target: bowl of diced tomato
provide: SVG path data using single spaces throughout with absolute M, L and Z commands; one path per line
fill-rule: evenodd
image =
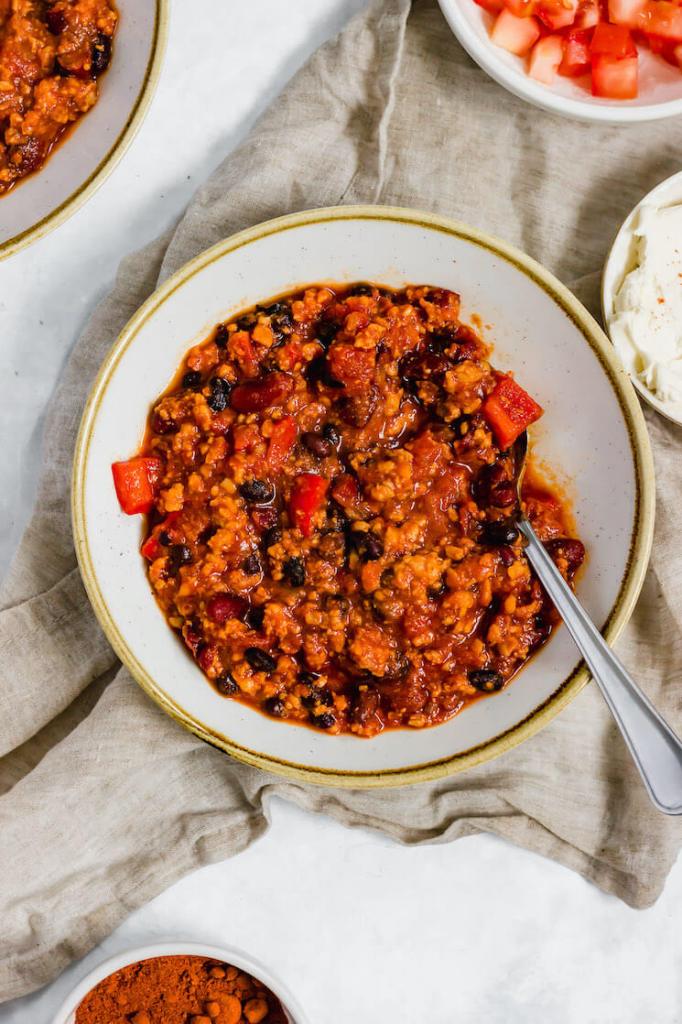
M 614 124 L 652 120 L 682 114 L 682 0 L 439 0 L 443 13 L 463 47 L 489 75 L 515 95 L 547 110 L 575 118 Z

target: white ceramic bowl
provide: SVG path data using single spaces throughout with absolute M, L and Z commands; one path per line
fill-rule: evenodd
M 465 50 L 494 80 L 517 96 L 537 106 L 555 113 L 582 120 L 613 124 L 632 123 L 682 115 L 682 73 L 645 48 L 640 48 L 640 85 L 638 99 L 628 101 L 612 100 L 593 97 L 582 81 L 558 76 L 552 85 L 545 85 L 529 77 L 526 71 L 527 61 L 495 45 L 488 36 L 495 18 L 472 0 L 439 0 L 440 6 L 452 30 Z
M 168 0 L 116 0 L 120 18 L 115 37 L 113 58 L 110 67 L 100 80 L 100 96 L 93 109 L 72 127 L 66 138 L 56 148 L 43 167 L 0 198 L 0 259 L 10 255 L 39 238 L 65 220 L 81 206 L 103 182 L 122 156 L 141 124 L 150 102 L 158 79 L 165 46 L 168 17 Z
M 208 741 L 247 762 L 297 779 L 346 786 L 396 785 L 436 777 L 485 761 L 535 732 L 575 695 L 587 680 L 567 631 L 561 629 L 509 687 L 434 729 L 388 731 L 370 741 L 349 735 L 333 736 L 278 721 L 217 695 L 166 623 L 152 595 L 139 552 L 143 523 L 120 512 L 111 482 L 111 463 L 136 452 L 151 404 L 168 385 L 188 348 L 221 320 L 254 303 L 310 282 L 370 280 L 396 286 L 418 282 L 448 287 L 462 294 L 464 315 L 479 314 L 495 347 L 495 364 L 513 370 L 547 411 L 532 435 L 537 455 L 569 481 L 579 532 L 590 554 L 578 590 L 593 618 L 612 640 L 628 618 L 642 581 L 650 548 L 653 520 L 653 480 L 650 450 L 639 403 L 604 334 L 587 312 L 555 278 L 517 250 L 454 221 L 400 208 L 342 207 L 297 214 L 255 227 L 220 243 L 183 268 L 146 302 L 126 327 L 102 369 L 85 410 L 77 446 L 73 482 L 74 535 L 83 578 L 95 610 L 114 648 L 146 691 L 174 717 Z
M 615 314 L 615 297 L 619 291 L 625 277 L 636 265 L 635 241 L 632 230 L 634 221 L 641 207 L 646 204 L 660 207 L 682 202 L 682 171 L 661 182 L 637 204 L 623 223 L 617 234 L 605 264 L 602 279 L 602 308 L 604 322 L 608 327 Z M 631 379 L 638 392 L 659 413 L 674 422 L 682 425 L 682 414 L 657 398 L 635 374 L 631 374 Z
M 196 956 L 223 961 L 240 969 L 258 979 L 279 998 L 290 1024 L 309 1024 L 308 1019 L 289 990 L 258 961 L 246 954 L 230 947 L 220 947 L 198 943 L 174 941 L 137 948 L 107 959 L 84 977 L 70 994 L 55 1015 L 51 1024 L 74 1024 L 76 1010 L 83 999 L 99 982 L 122 968 L 142 960 L 165 956 Z

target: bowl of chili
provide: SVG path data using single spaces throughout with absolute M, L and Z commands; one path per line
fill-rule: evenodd
M 203 1024 L 207 1020 L 223 1024 L 307 1024 L 307 1017 L 285 985 L 257 960 L 237 949 L 200 943 L 173 941 L 137 948 L 107 959 L 86 975 L 71 992 L 54 1017 L 53 1024 L 102 1024 L 121 1018 L 133 1024 Z
M 531 574 L 511 522 L 514 437 L 530 427 L 534 464 L 523 499 L 556 560 L 610 640 L 618 634 L 631 610 L 646 569 L 653 522 L 652 466 L 646 430 L 630 384 L 597 324 L 561 284 L 529 258 L 501 242 L 446 219 L 407 210 L 362 207 L 312 211 L 261 225 L 221 243 L 194 261 L 151 298 L 125 329 L 98 378 L 84 415 L 74 463 L 73 510 L 77 551 L 88 594 L 113 646 L 147 692 L 181 723 L 239 759 L 298 779 L 347 786 L 397 785 L 436 777 L 486 761 L 536 732 L 578 692 L 588 677 Z
M 168 0 L 135 3 L 130 0 L 57 0 L 49 5 L 25 3 L 6 10 L 0 2 L 0 260 L 45 235 L 79 208 L 107 178 L 140 127 L 157 83 L 164 52 L 168 17 Z

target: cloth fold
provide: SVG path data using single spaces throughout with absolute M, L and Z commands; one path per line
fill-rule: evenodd
M 561 120 L 524 104 L 500 89 L 470 60 L 451 35 L 434 0 L 380 0 L 313 56 L 253 130 L 196 195 L 176 229 L 122 263 L 112 294 L 99 306 L 75 348 L 55 396 L 46 430 L 44 469 L 36 508 L 0 597 L 0 1001 L 39 987 L 110 932 L 125 916 L 189 870 L 241 851 L 267 828 L 267 804 L 273 793 L 351 826 L 373 827 L 404 843 L 442 842 L 487 831 L 555 859 L 638 908 L 657 898 L 682 840 L 680 824 L 654 812 L 600 696 L 591 685 L 545 730 L 519 748 L 460 776 L 403 789 L 374 792 L 340 791 L 294 784 L 236 763 L 181 729 L 150 702 L 117 662 L 99 629 L 78 577 L 71 536 L 68 491 L 75 434 L 86 395 L 113 339 L 155 287 L 195 254 L 238 229 L 293 210 L 351 202 L 378 202 L 433 209 L 494 232 L 525 249 L 566 281 L 595 311 L 600 267 L 616 229 L 633 204 L 658 181 L 680 168 L 682 143 L 665 122 L 613 129 Z M 679 542 L 678 505 L 682 496 L 681 429 L 652 415 L 648 416 L 658 476 L 658 515 L 652 564 L 639 603 L 619 645 L 620 654 L 676 729 L 682 724 L 682 546 Z

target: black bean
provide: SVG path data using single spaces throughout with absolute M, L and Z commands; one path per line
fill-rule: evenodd
M 274 696 L 264 700 L 263 707 L 267 713 L 275 717 L 282 717 L 285 712 L 285 706 L 283 701 L 278 697 Z
M 190 550 L 185 544 L 174 544 L 169 548 L 167 566 L 168 572 L 174 575 L 178 572 L 181 566 L 191 563 L 192 557 Z
M 249 332 L 257 324 L 257 316 L 253 313 L 247 313 L 242 316 L 236 321 L 236 325 L 239 331 L 244 331 Z
M 235 694 L 239 691 L 239 687 L 231 673 L 229 671 L 225 671 L 215 679 L 215 686 L 222 695 L 227 696 L 231 696 Z
M 498 671 L 490 669 L 473 669 L 468 672 L 469 682 L 478 690 L 485 693 L 490 693 L 498 691 L 504 686 L 504 678 Z
M 62 11 L 53 9 L 48 9 L 45 14 L 45 20 L 49 31 L 54 35 L 58 35 L 62 33 L 66 27 L 66 21 L 64 13 Z
M 214 341 L 218 348 L 221 349 L 225 347 L 229 339 L 229 332 L 226 324 L 222 323 L 217 325 L 215 334 Z
M 321 354 L 310 361 L 304 371 L 305 378 L 311 383 L 319 382 L 331 388 L 339 389 L 345 386 L 332 376 L 325 354 Z
M 255 575 L 261 573 L 261 564 L 257 554 L 250 554 L 244 561 L 242 567 L 245 574 L 250 575 Z
M 181 384 L 183 388 L 191 389 L 195 389 L 202 385 L 202 376 L 200 372 L 195 370 L 190 370 L 184 374 Z
M 274 671 L 276 667 L 276 660 L 269 653 L 258 647 L 248 647 L 245 651 L 245 657 L 249 665 L 256 671 L 262 671 L 270 673 Z
M 323 437 L 333 446 L 338 449 L 341 443 L 341 435 L 334 425 L 330 423 L 326 423 L 323 427 L 322 432 Z
M 168 532 L 164 530 L 159 533 L 158 539 L 160 544 L 164 546 L 168 546 L 171 542 L 171 538 Z
M 315 455 L 319 458 L 323 458 L 331 455 L 333 448 L 332 444 L 327 440 L 323 438 L 320 434 L 313 432 L 307 432 L 302 435 L 302 440 L 305 446 Z
M 280 542 L 282 538 L 282 529 L 278 526 L 273 526 L 265 531 L 262 538 L 262 545 L 265 550 Z
M 334 699 L 332 694 L 328 689 L 311 686 L 309 695 L 303 696 L 300 701 L 304 707 L 311 710 L 320 705 L 330 707 L 334 706 Z
M 70 70 L 62 65 L 58 57 L 54 61 L 53 69 L 53 73 L 60 77 L 70 77 L 72 73 Z
M 204 528 L 198 535 L 197 540 L 200 543 L 206 543 L 218 532 L 218 525 L 211 523 Z
M 283 571 L 290 585 L 294 587 L 301 587 L 305 582 L 305 568 L 303 560 L 297 556 L 293 556 L 285 561 L 283 565 Z
M 357 552 L 362 562 L 373 561 L 381 558 L 384 552 L 382 541 L 375 534 L 358 531 L 352 531 L 350 535 L 350 541 Z
M 350 296 L 371 296 L 373 293 L 373 289 L 371 285 L 363 284 L 359 284 L 352 287 L 347 294 Z
M 348 526 L 348 518 L 345 512 L 335 501 L 330 501 L 327 507 L 327 523 L 326 532 L 342 532 L 346 530 Z
M 334 715 L 328 712 L 326 712 L 320 715 L 311 715 L 310 718 L 311 723 L 316 726 L 323 729 L 328 729 L 334 726 L 336 719 Z
M 322 319 L 317 326 L 316 331 L 317 338 L 325 348 L 328 348 L 343 325 L 339 321 Z
M 445 581 L 442 579 L 439 585 L 428 589 L 428 594 L 429 598 L 433 600 L 437 600 L 444 596 L 448 589 Z
M 210 394 L 207 399 L 207 403 L 214 412 L 219 412 L 225 409 L 227 405 L 231 387 L 228 381 L 220 377 L 214 377 L 209 382 Z
M 488 522 L 484 524 L 481 537 L 483 543 L 493 546 L 510 545 L 514 543 L 518 537 L 518 529 L 510 521 L 500 521 Z
M 238 489 L 240 494 L 246 501 L 256 504 L 267 504 L 271 502 L 275 495 L 275 486 L 268 481 L 255 479 L 246 481 L 240 485 Z
M 319 677 L 319 673 L 311 671 L 303 671 L 298 674 L 298 681 L 304 685 L 308 685 L 312 688 Z
M 253 630 L 258 631 L 262 628 L 264 620 L 265 610 L 264 606 L 251 605 L 246 614 L 245 619 L 246 624 Z
M 281 301 L 277 301 L 267 306 L 258 306 L 259 310 L 267 316 L 274 316 L 289 312 L 289 307 L 286 302 Z
M 104 72 L 109 65 L 111 57 L 111 38 L 103 33 L 99 33 L 93 45 L 91 63 L 91 77 L 96 78 Z

